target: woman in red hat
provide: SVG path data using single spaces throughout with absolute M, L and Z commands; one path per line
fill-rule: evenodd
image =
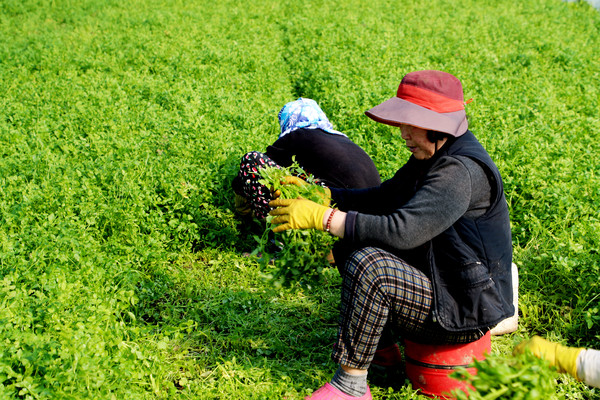
M 276 199 L 270 202 L 276 232 L 288 229 L 320 229 L 342 238 L 334 250 L 335 259 L 343 279 L 338 337 L 331 357 L 340 366 L 331 381 L 313 393 L 309 399 L 372 399 L 366 379 L 370 364 L 388 365 L 401 360 L 395 340 L 399 337 L 422 343 L 441 344 L 468 343 L 479 339 L 496 324 L 514 313 L 511 272 L 512 252 L 509 216 L 500 173 L 488 154 L 468 128 L 461 82 L 453 75 L 439 71 L 427 70 L 409 73 L 401 81 L 396 96 L 367 111 L 366 115 L 378 122 L 399 127 L 400 135 L 412 155 L 393 177 L 377 187 L 358 190 L 330 189 L 332 208 L 303 199 Z M 306 184 L 297 178 L 289 177 L 289 184 Z

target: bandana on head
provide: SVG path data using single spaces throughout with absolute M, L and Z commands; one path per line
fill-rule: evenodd
M 321 129 L 329 133 L 345 136 L 346 135 L 333 129 L 332 125 L 329 121 L 325 114 L 314 100 L 305 98 L 299 98 L 298 100 L 287 103 L 280 111 L 278 116 L 281 129 L 280 138 L 293 131 L 300 128 L 313 129 Z

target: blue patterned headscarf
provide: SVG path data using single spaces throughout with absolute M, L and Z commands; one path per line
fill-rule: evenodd
M 345 136 L 346 135 L 333 129 L 332 125 L 325 114 L 314 100 L 306 98 L 299 98 L 298 100 L 290 102 L 283 106 L 278 115 L 281 131 L 279 138 L 280 138 L 293 131 L 300 128 L 313 129 L 319 128 L 329 133 Z

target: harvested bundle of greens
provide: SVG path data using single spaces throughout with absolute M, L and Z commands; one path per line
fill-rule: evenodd
M 327 257 L 333 245 L 335 238 L 325 232 L 313 229 L 307 230 L 290 230 L 280 233 L 273 233 L 271 222 L 273 217 L 268 216 L 266 230 L 261 237 L 256 237 L 259 246 L 252 253 L 259 255 L 264 277 L 271 281 L 277 287 L 295 284 L 310 287 L 321 282 L 323 278 L 323 269 L 331 267 Z M 279 190 L 281 199 L 291 199 L 300 197 L 321 203 L 326 190 L 317 183 L 314 177 L 303 170 L 295 161 L 289 168 L 265 167 L 260 169 L 261 178 L 260 183 L 270 188 L 274 192 Z M 301 176 L 309 185 L 300 186 L 289 184 L 285 185 L 281 183 L 283 177 L 292 176 Z
M 486 400 L 503 399 L 544 400 L 565 398 L 557 392 L 556 373 L 545 360 L 539 358 L 528 352 L 519 355 L 502 355 L 496 354 L 488 355 L 486 359 L 481 361 L 475 360 L 473 364 L 477 371 L 477 375 L 471 375 L 467 369 L 463 368 L 457 369 L 451 376 L 457 379 L 466 381 L 474 387 L 475 391 L 470 391 L 468 395 L 462 391 L 456 391 L 456 400 Z

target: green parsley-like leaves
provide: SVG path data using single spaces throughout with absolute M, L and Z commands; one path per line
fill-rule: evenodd
M 267 219 L 267 226 L 261 238 L 257 237 L 258 245 L 253 254 L 261 254 L 260 260 L 263 271 L 263 276 L 273 283 L 277 288 L 283 286 L 287 287 L 297 284 L 308 287 L 321 283 L 323 278 L 323 269 L 331 267 L 327 257 L 336 239 L 325 232 L 313 229 L 309 230 L 290 230 L 280 233 L 272 233 L 271 215 Z M 269 167 L 261 168 L 260 173 L 262 178 L 259 182 L 275 191 L 280 190 L 280 198 L 289 199 L 301 197 L 317 202 L 321 202 L 325 191 L 313 176 L 302 169 L 295 161 L 291 166 L 286 168 L 276 167 Z M 290 175 L 301 176 L 310 185 L 300 186 L 280 183 L 283 178 Z

